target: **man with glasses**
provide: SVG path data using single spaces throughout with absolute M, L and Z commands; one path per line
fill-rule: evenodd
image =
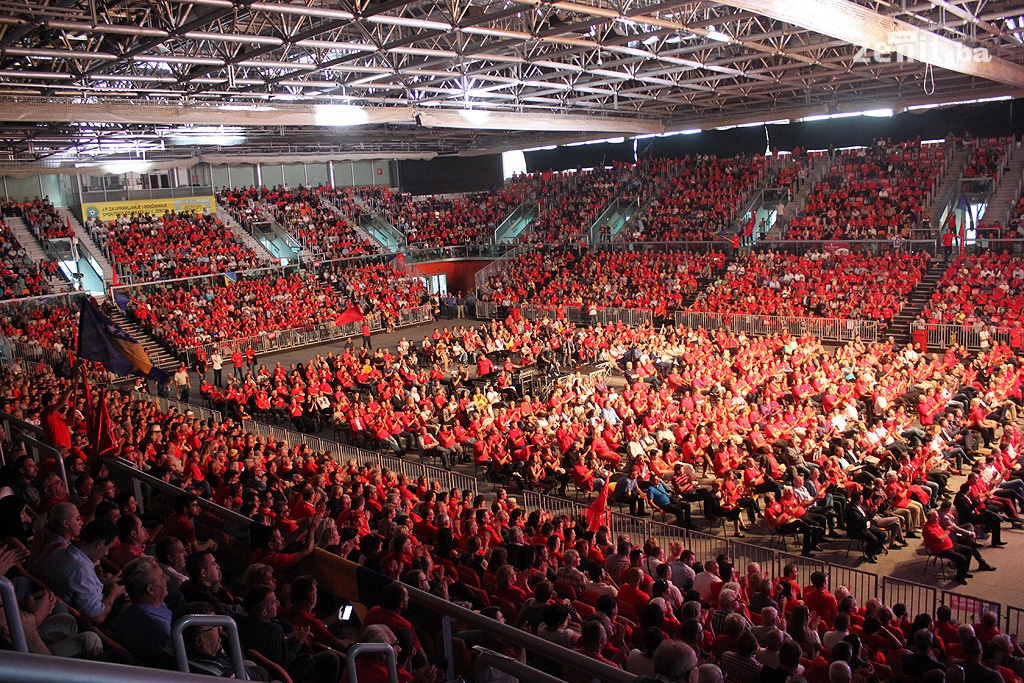
M 227 678 L 236 676 L 231 658 L 225 653 L 222 645 L 224 632 L 222 627 L 216 626 L 193 627 L 184 629 L 183 638 L 190 672 Z M 207 603 L 198 601 L 188 603 L 176 614 L 177 618 L 192 615 L 213 615 L 213 608 Z M 243 660 L 247 679 L 253 681 L 270 681 L 270 676 L 266 671 L 247 660 Z

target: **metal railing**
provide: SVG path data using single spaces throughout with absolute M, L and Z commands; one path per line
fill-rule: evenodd
M 14 586 L 6 577 L 0 575 L 0 599 L 2 599 L 7 628 L 12 648 L 18 652 L 25 653 L 29 652 L 20 612 L 19 604 Z
M 411 249 L 404 252 L 406 263 L 423 263 L 450 260 L 465 260 L 494 259 L 513 249 L 516 245 L 508 243 L 493 244 L 487 243 L 480 244 L 468 244 L 444 246 L 426 247 Z
M 360 656 L 385 654 L 389 683 L 398 683 L 397 668 L 397 659 L 394 647 L 386 643 L 358 643 L 347 649 L 345 657 L 345 664 L 348 681 L 354 683 L 358 680 L 356 660 Z
M 751 246 L 752 251 L 770 250 L 784 253 L 802 255 L 809 252 L 835 251 L 845 249 L 852 253 L 868 255 L 877 255 L 896 251 L 904 253 L 927 253 L 934 256 L 939 252 L 938 240 L 933 237 L 926 239 L 902 239 L 862 240 L 843 239 L 821 240 L 762 240 Z
M 132 390 L 130 395 L 137 400 L 144 400 L 154 403 L 161 412 L 168 412 L 172 409 L 183 415 L 192 412 L 195 418 L 205 421 L 213 420 L 217 422 L 223 422 L 223 414 L 219 411 L 183 402 L 167 397 L 154 396 L 150 394 Z
M 0 679 L 6 683 L 210 683 L 211 678 L 205 675 L 175 672 L 160 669 L 92 661 L 82 659 L 11 652 L 5 652 L 0 659 Z
M 997 343 L 1009 343 L 1010 333 L 1009 328 L 989 326 L 980 324 L 970 325 L 943 324 L 915 322 L 910 325 L 911 338 L 923 331 L 927 333 L 927 349 L 944 349 L 957 344 L 973 351 L 982 350 L 983 332 L 987 333 L 987 338 L 990 345 Z
M 207 343 L 199 347 L 190 347 L 184 351 L 185 361 L 188 366 L 193 366 L 200 349 L 209 358 L 215 349 L 245 349 L 251 346 L 258 356 L 281 351 L 333 342 L 361 335 L 361 321 L 337 325 L 333 321 L 312 326 L 267 332 L 251 336 Z M 400 309 L 392 320 L 396 327 L 401 327 L 433 321 L 432 308 L 429 304 L 415 308 Z M 365 317 L 373 333 L 385 330 L 385 321 L 381 315 L 371 314 Z
M 173 625 L 171 633 L 171 639 L 177 667 L 180 672 L 190 672 L 184 637 L 185 629 L 191 627 L 219 627 L 227 630 L 228 636 L 226 649 L 235 672 L 234 678 L 241 680 L 248 680 L 241 649 L 237 623 L 231 617 L 224 615 L 186 615 L 177 620 Z
M 513 210 L 514 211 L 497 225 L 491 238 L 495 244 L 503 243 L 509 241 L 504 238 L 504 234 L 510 231 L 513 225 L 520 221 L 534 221 L 539 213 L 539 204 L 535 201 L 529 200 L 523 202 Z M 524 227 L 524 230 L 520 230 L 514 238 L 527 232 Z
M 62 454 L 54 447 L 46 443 L 43 428 L 16 418 L 6 413 L 0 412 L 0 422 L 11 443 L 24 448 L 25 454 L 30 455 L 38 462 L 46 460 L 53 460 L 57 468 L 57 472 L 71 491 L 73 482 L 68 482 Z M 0 442 L 0 466 L 7 465 L 11 454 L 6 453 Z
M 677 311 L 674 317 L 675 325 L 693 329 L 702 328 L 707 330 L 722 329 L 754 336 L 766 336 L 786 332 L 794 336 L 811 334 L 824 341 L 847 342 L 859 339 L 866 342 L 873 342 L 878 340 L 879 325 L 877 321 L 853 319 L 823 318 L 722 313 L 698 311 Z
M 310 450 L 327 454 L 340 463 L 353 459 L 359 467 L 363 465 L 406 475 L 413 480 L 423 476 L 438 481 L 446 491 L 454 488 L 473 491 L 474 495 L 478 492 L 478 480 L 474 477 L 457 473 L 450 470 L 357 447 L 315 435 L 296 432 L 254 420 L 246 420 L 245 425 L 246 431 L 255 435 L 281 442 L 286 442 L 292 445 L 301 445 Z
M 586 325 L 621 323 L 633 326 L 652 325 L 654 312 L 649 309 L 634 308 L 595 307 L 591 309 L 579 306 L 542 306 L 530 304 L 509 307 L 519 309 L 524 318 L 532 321 L 547 318 L 553 319 L 562 318 L 572 323 Z M 508 313 L 504 306 L 491 302 L 477 302 L 477 317 L 493 319 L 505 317 Z

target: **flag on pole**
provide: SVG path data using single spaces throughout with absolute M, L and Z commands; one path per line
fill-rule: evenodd
M 151 378 L 158 382 L 168 382 L 171 375 L 154 365 L 141 345 L 87 298 L 82 298 L 78 335 L 78 357 L 100 363 L 110 372 L 119 375 L 140 374 Z
M 106 457 L 112 457 L 118 454 L 120 446 L 119 441 L 114 434 L 114 427 L 107 405 L 105 389 L 100 388 L 98 394 L 98 403 L 93 405 L 91 388 L 83 372 L 82 381 L 83 392 L 86 400 L 86 432 L 90 446 L 88 454 L 97 460 Z

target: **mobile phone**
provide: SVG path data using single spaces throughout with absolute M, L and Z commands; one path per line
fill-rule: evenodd
M 353 610 L 353 606 L 350 604 L 343 606 L 339 608 L 338 613 L 338 621 L 347 621 L 351 619 Z

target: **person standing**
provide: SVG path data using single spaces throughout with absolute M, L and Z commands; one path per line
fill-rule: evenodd
M 224 359 L 219 349 L 215 349 L 210 358 L 214 379 L 214 385 L 218 388 L 223 388 L 222 379 L 222 372 Z
M 183 402 L 188 402 L 189 398 L 189 390 L 191 385 L 191 381 L 186 367 L 183 362 L 175 373 L 173 377 L 177 391 L 178 399 Z
M 231 353 L 231 358 L 234 376 L 240 381 L 244 381 L 243 372 L 244 356 L 240 350 L 236 349 Z
M 372 333 L 369 321 L 364 318 L 361 326 L 362 348 L 372 350 Z

